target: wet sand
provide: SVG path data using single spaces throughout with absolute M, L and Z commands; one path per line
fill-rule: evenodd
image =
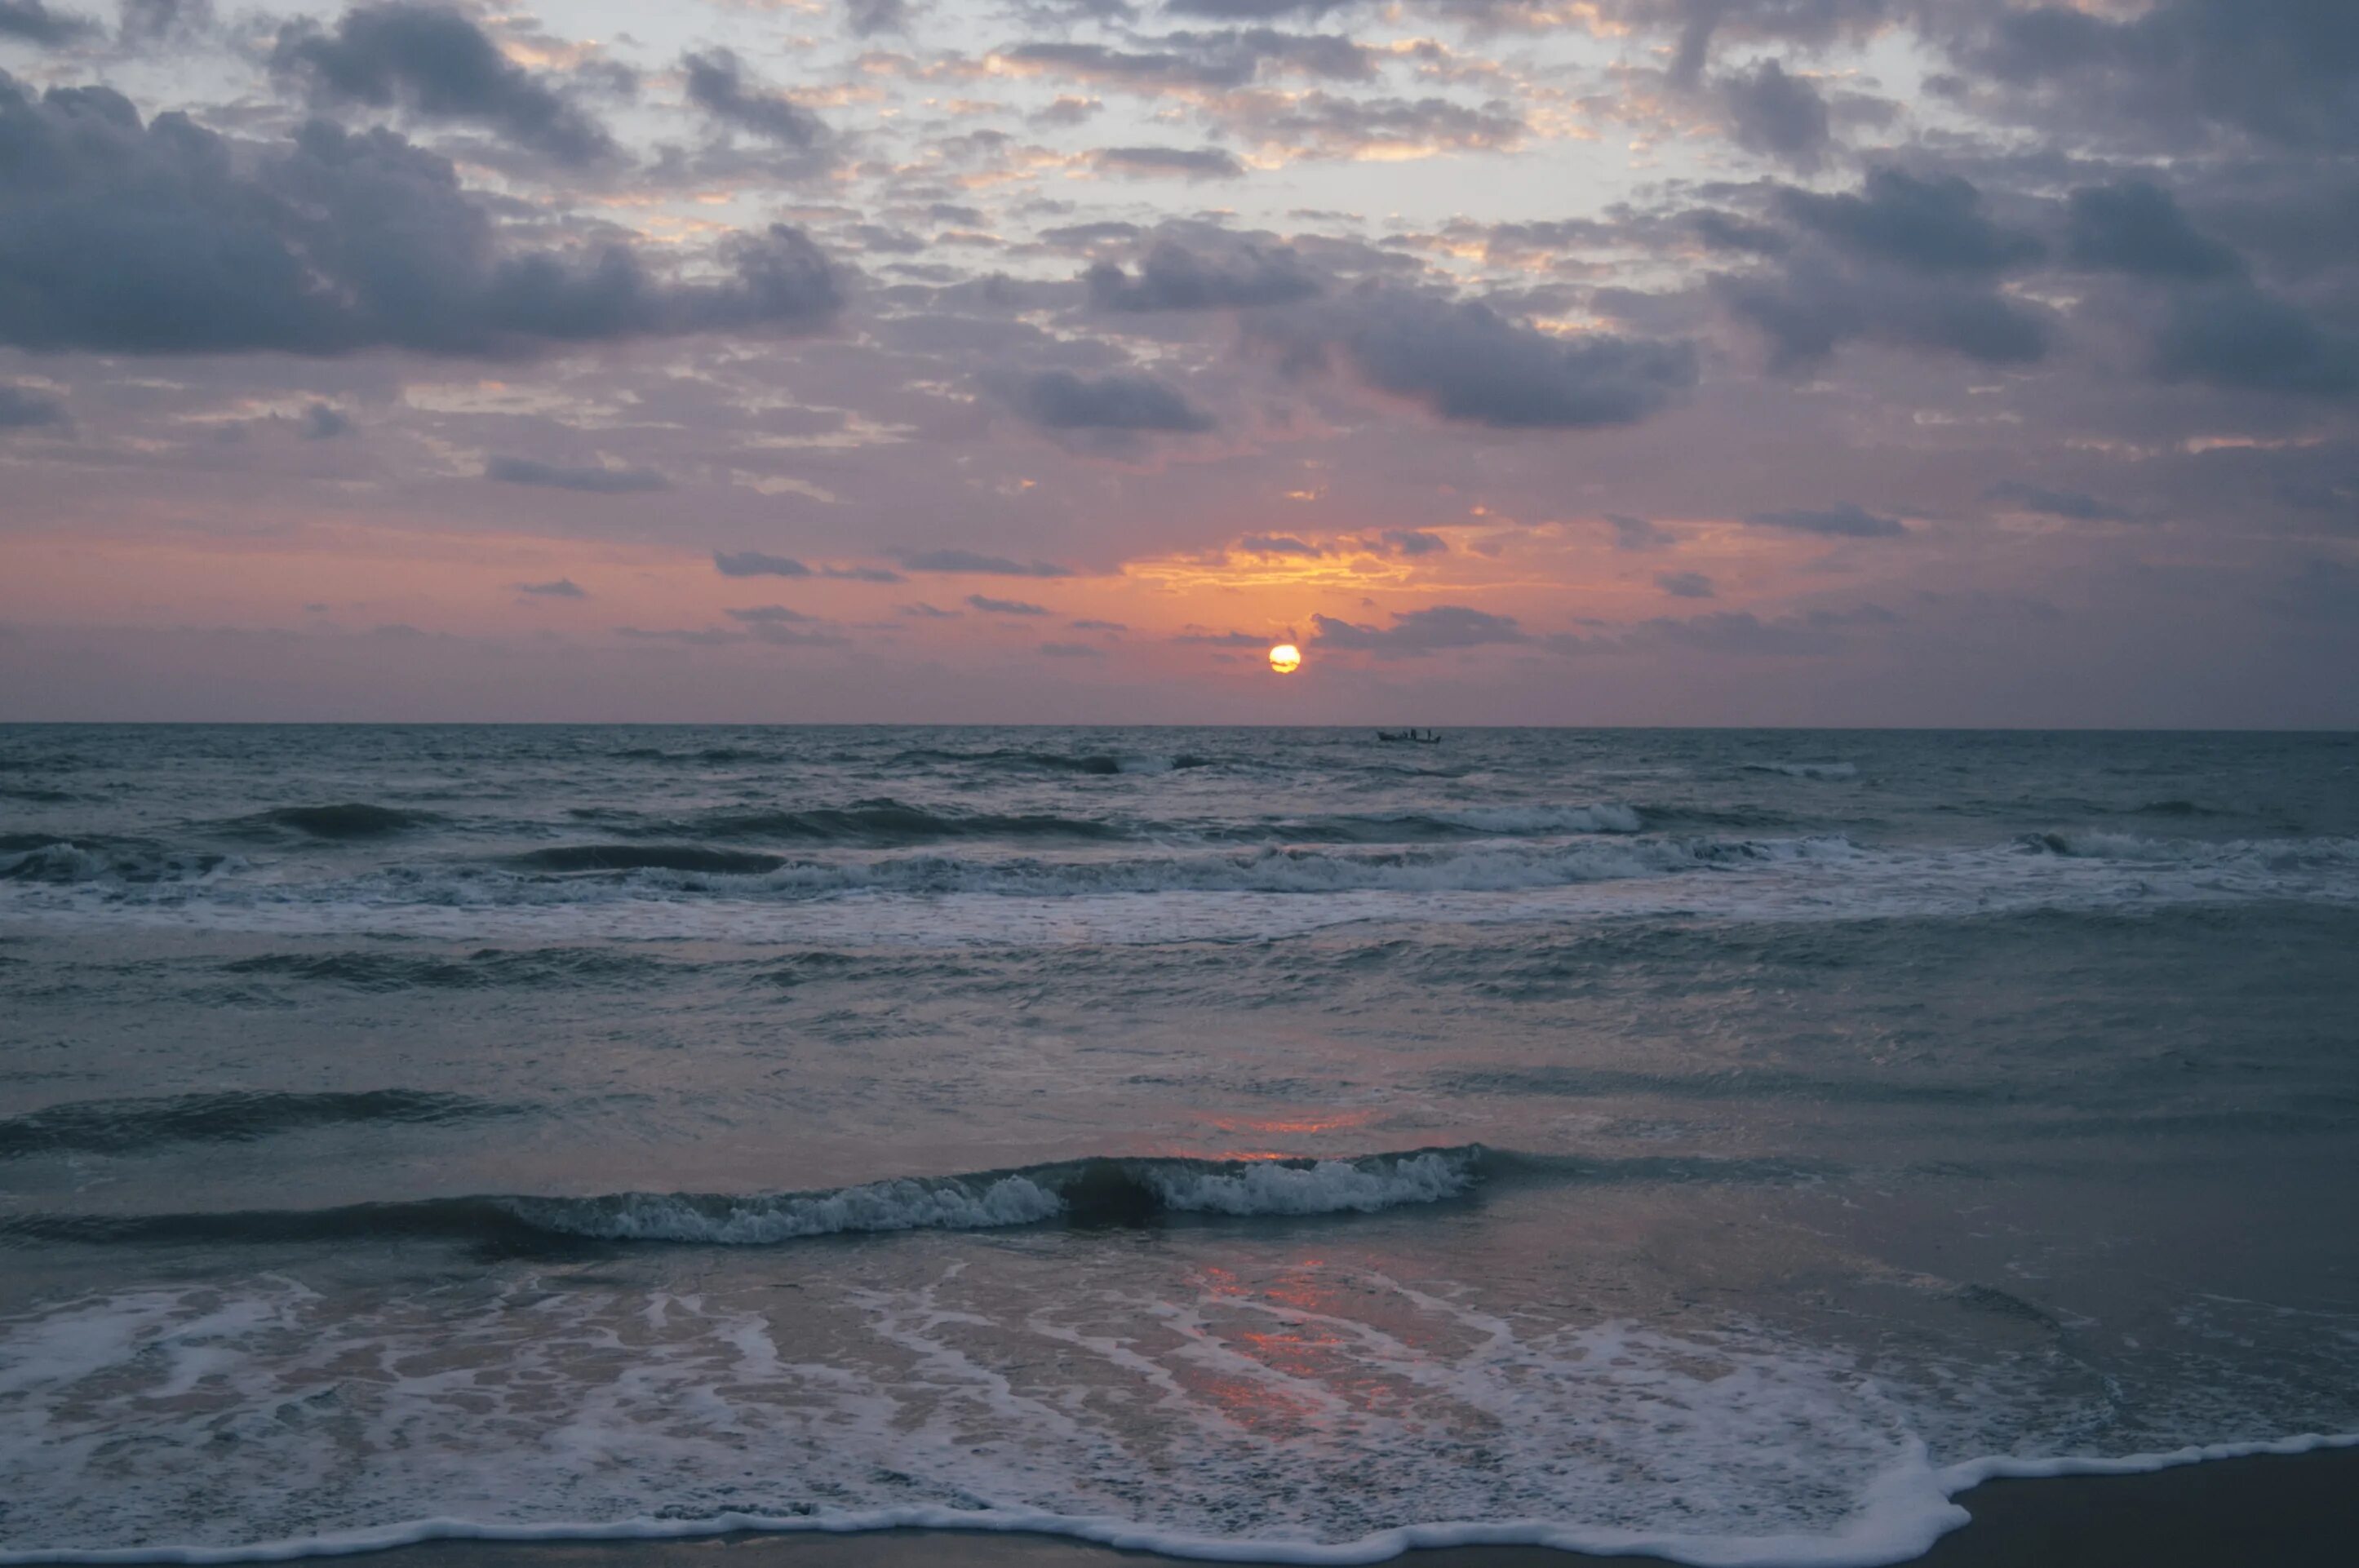
M 1958 1496 L 1973 1519 L 1916 1561 L 1931 1568 L 2343 1568 L 2359 1560 L 2359 1447 L 2299 1454 L 2224 1460 L 2132 1476 L 1995 1481 Z M 1184 1561 L 1036 1535 L 893 1530 L 853 1535 L 737 1535 L 697 1541 L 566 1543 L 432 1542 L 396 1549 L 386 1568 L 1139 1568 Z M 1593 1556 L 1536 1547 L 1452 1547 L 1410 1552 L 1391 1560 L 1408 1568 L 1658 1568 L 1661 1559 Z

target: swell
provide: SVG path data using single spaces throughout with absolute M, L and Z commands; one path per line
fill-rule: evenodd
M 414 989 L 462 989 L 624 982 L 642 979 L 662 969 L 660 961 L 635 954 L 592 947 L 550 947 L 543 948 L 483 948 L 463 956 L 429 956 L 354 950 L 306 953 L 267 953 L 223 963 L 223 972 L 338 985 L 363 991 L 389 992 Z
M 932 810 L 884 798 L 856 801 L 848 806 L 784 810 L 722 811 L 683 819 L 647 820 L 631 813 L 583 809 L 571 813 L 577 819 L 595 822 L 626 837 L 680 837 L 892 847 L 950 840 L 986 838 L 1065 838 L 1096 840 L 1125 838 L 1124 828 L 1110 821 L 1041 814 L 967 813 Z
M 1465 1144 L 1338 1158 L 1244 1160 L 1101 1156 L 943 1177 L 901 1177 L 833 1189 L 756 1195 L 631 1192 L 592 1196 L 477 1195 L 355 1205 L 332 1208 L 108 1216 L 26 1213 L 0 1218 L 0 1240 L 99 1245 L 334 1243 L 398 1238 L 440 1239 L 513 1250 L 585 1243 L 760 1247 L 833 1237 L 1007 1228 L 1057 1223 L 1085 1229 L 1145 1227 L 1180 1216 L 1256 1220 L 1364 1215 L 1463 1199 L 1486 1184 L 1526 1183 L 1780 1183 L 1814 1179 L 1832 1168 L 1793 1162 L 1668 1157 L 1612 1161 L 1523 1154 Z
M 455 1122 L 518 1115 L 518 1108 L 457 1095 L 400 1089 L 322 1093 L 223 1092 L 139 1098 L 69 1102 L 0 1119 L 0 1160 L 59 1153 L 138 1153 L 178 1143 L 252 1141 L 290 1130 L 338 1124 L 366 1123 L 425 1124 Z
M 386 838 L 416 828 L 434 826 L 443 820 L 434 814 L 356 801 L 331 805 L 275 807 L 220 824 L 223 832 L 244 838 L 276 838 L 289 831 L 317 840 L 347 841 Z

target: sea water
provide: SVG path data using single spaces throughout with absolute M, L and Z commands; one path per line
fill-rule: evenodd
M 1462 730 L 1428 746 L 1319 730 L 24 727 L 0 730 L 0 1560 L 245 1558 L 460 1532 L 548 1537 L 924 1523 L 1037 1529 L 1225 1557 L 1367 1562 L 1417 1542 L 1492 1540 L 1650 1549 L 1698 1563 L 1893 1562 L 1959 1519 L 1948 1496 L 1975 1478 L 2318 1442 L 2359 1433 L 2359 739 L 2347 736 Z

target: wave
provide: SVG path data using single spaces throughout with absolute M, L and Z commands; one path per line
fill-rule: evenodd
M 1424 809 L 1387 814 L 1341 814 L 1238 826 L 1219 836 L 1233 838 L 1358 843 L 1409 842 L 1468 838 L 1636 834 L 1646 830 L 1647 812 L 1621 804 L 1574 805 L 1522 804 Z
M 1000 814 L 932 810 L 886 798 L 857 801 L 849 806 L 796 810 L 717 811 L 682 820 L 647 821 L 634 813 L 586 808 L 571 815 L 628 836 L 680 836 L 733 839 L 781 840 L 880 847 L 894 847 L 945 840 L 988 838 L 1062 838 L 1099 840 L 1126 837 L 1121 826 L 1103 819 L 1069 817 L 1045 814 Z
M 1096 1157 L 939 1178 L 907 1177 L 821 1191 L 746 1195 L 641 1192 L 584 1197 L 494 1195 L 360 1205 L 329 1209 L 115 1216 L 17 1215 L 0 1219 L 0 1238 L 71 1242 L 326 1241 L 402 1236 L 434 1237 L 516 1247 L 558 1240 L 764 1246 L 831 1236 L 1012 1227 L 1058 1220 L 1085 1227 L 1146 1225 L 1170 1215 L 1298 1217 L 1373 1212 L 1464 1195 L 1484 1178 L 1494 1158 L 1478 1144 L 1329 1159 L 1219 1161 L 1173 1157 Z
M 1765 762 L 1742 763 L 1743 771 L 1773 773 L 1792 778 L 1826 781 L 1846 780 L 1857 777 L 1858 770 L 1856 763 L 1844 761 L 1829 762 Z
M 643 979 L 659 968 L 660 959 L 590 946 L 483 948 L 463 957 L 419 956 L 403 953 L 348 950 L 308 953 L 267 953 L 223 963 L 222 972 L 341 985 L 366 992 L 395 992 L 414 989 L 466 989 L 549 984 L 570 985 Z
M 143 1098 L 71 1102 L 0 1119 L 0 1160 L 59 1153 L 138 1153 L 167 1144 L 192 1142 L 244 1142 L 304 1128 L 353 1123 L 441 1123 L 517 1115 L 517 1108 L 456 1095 L 399 1089 L 327 1093 L 221 1092 Z
M 2075 829 L 2027 833 L 2017 842 L 2030 853 L 2078 860 L 2104 860 L 2201 865 L 2247 864 L 2277 870 L 2348 865 L 2359 859 L 2359 838 L 2339 838 L 2253 839 L 2158 838 L 2118 831 Z
M 554 847 L 522 852 L 507 858 L 509 864 L 534 871 L 560 873 L 662 871 L 708 874 L 743 876 L 775 871 L 786 865 L 784 856 L 693 845 L 582 844 Z
M 0 881 L 65 884 L 107 881 L 136 885 L 198 881 L 245 867 L 241 858 L 218 853 L 170 850 L 147 842 L 83 838 L 37 843 L 20 835 L 0 845 L 22 846 L 0 854 Z
M 1190 752 L 1165 753 L 1103 752 L 1065 753 L 1011 748 L 977 752 L 962 752 L 932 748 L 913 748 L 900 752 L 892 761 L 897 766 L 980 765 L 987 768 L 1094 776 L 1130 774 L 1152 775 L 1215 765 L 1217 759 Z
M 276 807 L 224 823 L 223 830 L 245 836 L 275 836 L 276 830 L 290 830 L 310 838 L 342 841 L 382 838 L 441 822 L 434 814 L 392 807 L 364 802 L 349 802 L 336 805 Z

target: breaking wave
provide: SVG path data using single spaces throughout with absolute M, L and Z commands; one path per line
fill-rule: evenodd
M 402 809 L 362 802 L 350 802 L 334 805 L 279 807 L 259 812 L 224 825 L 227 831 L 246 836 L 271 835 L 274 830 L 289 830 L 310 838 L 340 841 L 382 838 L 439 823 L 442 819 L 433 814 Z
M 71 1242 L 329 1241 L 374 1237 L 426 1236 L 516 1247 L 559 1239 L 761 1247 L 830 1236 L 1011 1227 L 1057 1220 L 1081 1227 L 1139 1226 L 1173 1215 L 1298 1217 L 1374 1212 L 1463 1196 L 1497 1167 L 1497 1156 L 1470 1145 L 1332 1159 L 1220 1161 L 1171 1157 L 1097 1157 L 940 1178 L 904 1177 L 823 1191 L 746 1195 L 640 1192 L 586 1197 L 482 1196 L 360 1205 L 329 1209 L 116 1216 L 21 1215 L 0 1219 L 0 1238 Z

